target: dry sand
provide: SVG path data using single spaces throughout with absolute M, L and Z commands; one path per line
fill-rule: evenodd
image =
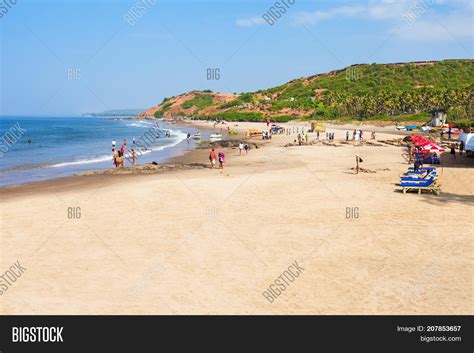
M 455 164 L 448 162 L 440 177 L 442 196 L 405 194 L 396 191 L 399 174 L 408 168 L 401 156 L 403 149 L 393 146 L 305 146 L 284 148 L 285 137 L 277 136 L 246 156 L 238 156 L 238 149 L 226 149 L 227 164 L 224 171 L 206 169 L 174 170 L 148 175 L 99 175 L 74 177 L 2 189 L 0 269 L 2 273 L 18 260 L 28 270 L 0 296 L 0 313 L 5 314 L 473 314 L 473 244 L 472 223 L 474 196 L 472 159 Z M 271 304 L 262 294 L 295 260 L 304 270 Z M 364 157 L 363 167 L 377 172 L 353 175 L 355 153 Z M 188 161 L 207 163 L 207 150 L 201 150 L 182 157 Z M 392 128 L 378 128 L 378 140 L 396 138 Z M 80 207 L 81 218 L 68 218 L 68 207 Z M 358 207 L 358 218 L 346 218 L 347 208 Z M 246 123 L 232 127 L 240 131 L 255 125 Z M 341 139 L 345 130 L 330 129 Z

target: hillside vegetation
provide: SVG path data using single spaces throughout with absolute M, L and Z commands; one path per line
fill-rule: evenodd
M 238 94 L 225 94 L 208 91 L 194 91 L 178 96 L 165 99 L 161 104 L 146 111 L 141 115 L 153 115 L 159 118 L 168 118 L 184 116 L 200 119 L 221 118 L 230 121 L 261 121 L 267 118 L 282 122 L 294 119 L 307 119 L 330 120 L 337 119 L 380 120 L 426 120 L 432 110 L 446 110 L 450 121 L 458 121 L 468 125 L 473 123 L 474 109 L 473 97 L 474 79 L 474 62 L 470 60 L 445 60 L 447 61 L 392 64 L 357 65 L 323 74 L 297 79 L 280 86 L 263 90 Z

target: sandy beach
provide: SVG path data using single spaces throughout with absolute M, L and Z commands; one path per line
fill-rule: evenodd
M 97 175 L 77 176 L 1 189 L 1 247 L 0 268 L 4 271 L 17 261 L 27 270 L 0 296 L 0 314 L 447 314 L 474 314 L 472 269 L 473 265 L 472 211 L 474 202 L 473 158 L 459 157 L 454 163 L 446 153 L 446 162 L 440 173 L 441 194 L 402 194 L 396 184 L 408 165 L 402 157 L 403 148 L 380 142 L 403 137 L 392 127 L 364 127 L 365 131 L 377 130 L 377 142 L 373 145 L 337 144 L 284 147 L 289 141 L 285 135 L 274 136 L 271 141 L 255 140 L 259 148 L 252 148 L 247 156 L 239 156 L 238 148 L 225 148 L 226 164 L 224 170 L 204 168 L 177 168 L 144 175 Z M 264 293 L 295 261 L 300 267 L 298 274 L 271 302 Z M 208 163 L 208 149 L 197 149 L 169 163 Z M 355 154 L 364 157 L 363 168 L 371 172 L 354 175 Z M 240 133 L 263 124 L 239 123 L 230 126 Z M 348 126 L 329 127 L 341 141 Z M 196 126 L 208 126 L 208 122 L 198 122 Z

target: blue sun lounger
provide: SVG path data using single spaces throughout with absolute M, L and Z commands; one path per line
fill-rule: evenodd
M 422 173 L 428 171 L 436 171 L 437 168 L 435 167 L 425 167 L 419 168 L 418 172 L 415 172 L 414 167 L 409 167 L 407 172 L 410 173 Z
M 419 191 L 418 192 L 418 194 L 421 194 L 422 190 L 427 190 L 434 193 L 437 195 L 441 194 L 440 193 L 440 187 L 437 183 L 435 178 L 431 177 L 431 178 L 421 181 L 413 182 L 415 181 L 401 181 L 400 185 L 404 194 L 408 191 L 413 190 Z
M 436 172 L 433 172 L 428 175 L 429 176 L 423 177 L 417 175 L 419 174 L 405 174 L 400 177 L 400 180 L 403 181 L 414 181 L 412 182 L 421 181 L 425 181 L 431 178 L 437 179 L 438 176 Z

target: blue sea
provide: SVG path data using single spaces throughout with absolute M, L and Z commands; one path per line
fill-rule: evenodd
M 186 150 L 194 148 L 194 141 L 186 139 L 188 133 L 194 134 L 196 129 L 185 127 L 179 127 L 160 120 L 126 120 L 115 117 L 13 117 L 4 116 L 0 118 L 0 186 L 24 183 L 55 178 L 113 167 L 112 160 L 112 140 L 116 139 L 116 144 L 119 149 L 126 138 L 128 152 L 133 146 L 137 153 L 137 164 L 148 163 L 153 161 L 162 162 L 169 158 L 183 154 Z

